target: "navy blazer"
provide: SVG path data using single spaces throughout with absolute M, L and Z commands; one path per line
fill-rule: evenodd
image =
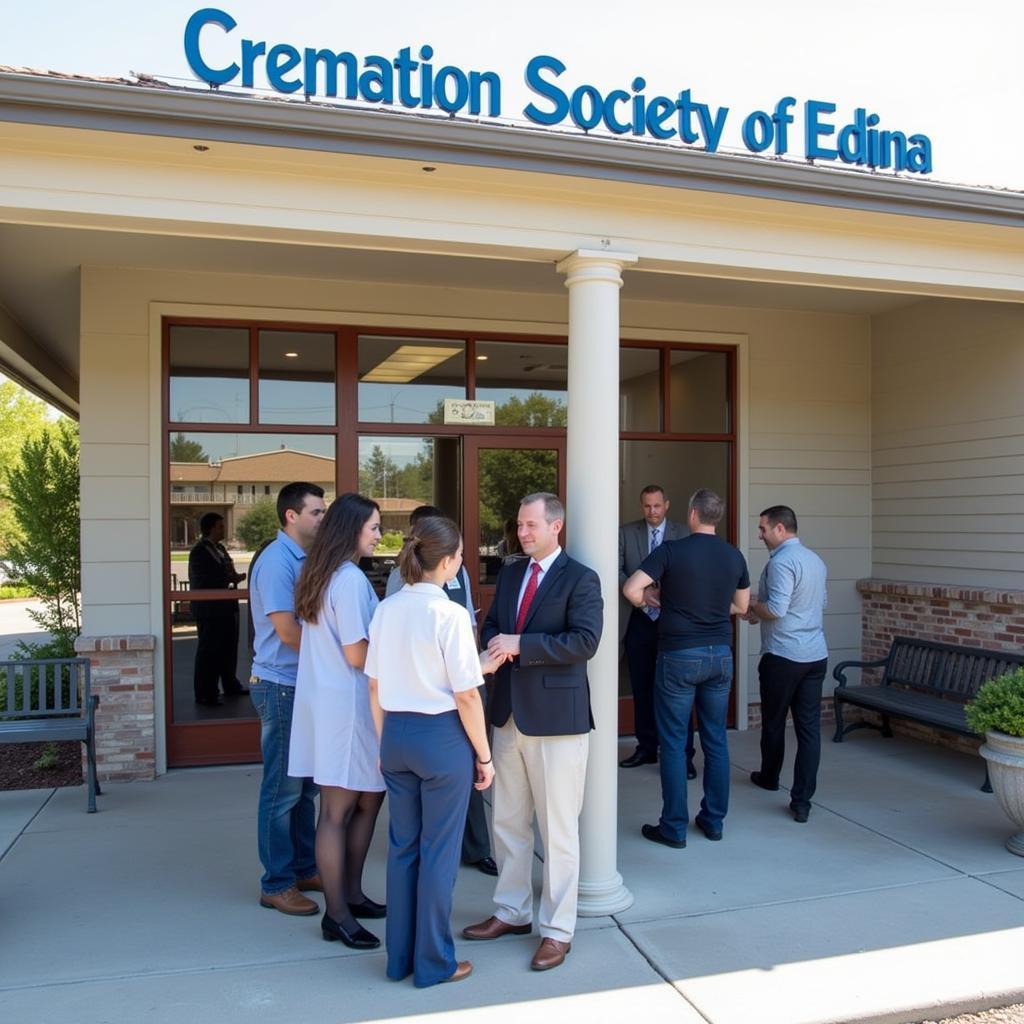
M 597 573 L 562 552 L 544 575 L 531 604 L 520 639 L 520 656 L 502 665 L 496 673 L 488 707 L 491 723 L 502 727 L 512 714 L 518 729 L 526 735 L 543 736 L 582 734 L 593 728 L 587 667 L 599 644 L 603 623 L 603 602 Z M 497 633 L 514 634 L 519 592 L 531 560 L 523 558 L 504 566 L 499 575 L 494 599 L 482 628 L 481 640 L 484 647 Z

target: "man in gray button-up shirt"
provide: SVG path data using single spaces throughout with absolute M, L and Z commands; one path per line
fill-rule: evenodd
M 757 532 L 769 551 L 769 560 L 760 578 L 757 599 L 751 602 L 747 620 L 761 625 L 761 656 L 759 670 L 762 721 L 761 768 L 751 774 L 751 781 L 765 790 L 777 791 L 783 762 L 787 711 L 792 713 L 797 743 L 790 807 L 796 822 L 807 822 L 820 758 L 820 722 L 822 689 L 828 654 L 822 620 L 826 602 L 826 568 L 822 559 L 798 540 L 796 515 L 790 507 L 778 505 L 762 511 Z

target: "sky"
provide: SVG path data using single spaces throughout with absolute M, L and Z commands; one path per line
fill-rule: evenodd
M 500 4 L 486 0 L 447 0 L 442 4 L 394 0 L 380 6 L 343 0 L 306 0 L 300 5 L 271 0 L 205 0 L 234 16 L 239 27 L 229 36 L 208 28 L 210 55 L 236 56 L 240 38 L 385 56 L 390 60 L 404 46 L 432 45 L 435 64 L 498 72 L 502 82 L 502 113 L 506 120 L 523 122 L 522 108 L 533 98 L 523 81 L 523 71 L 533 55 L 550 53 L 568 66 L 559 84 L 592 84 L 602 92 L 628 88 L 636 75 L 646 78 L 648 96 L 691 90 L 694 100 L 730 109 L 721 149 L 743 151 L 739 125 L 751 110 L 770 110 L 786 94 L 797 98 L 801 133 L 802 105 L 809 98 L 836 103 L 836 125 L 846 123 L 859 105 L 880 116 L 879 127 L 929 135 L 933 149 L 933 180 L 1024 190 L 1024 134 L 1017 125 L 1024 107 L 1024 4 L 1017 0 L 976 0 L 971 4 L 946 0 L 774 0 L 720 0 L 713 4 L 681 0 L 648 0 L 644 4 L 605 0 L 517 0 Z M 0 64 L 123 77 L 139 71 L 180 84 L 199 84 L 185 60 L 182 31 L 200 0 L 164 0 L 145 6 L 134 0 L 37 0 L 6 6 L 0 38 Z M 802 135 L 788 155 L 802 159 Z

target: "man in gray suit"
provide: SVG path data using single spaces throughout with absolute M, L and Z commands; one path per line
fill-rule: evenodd
M 633 754 L 619 763 L 622 768 L 658 763 L 658 738 L 654 715 L 653 692 L 658 647 L 657 636 L 658 610 L 650 607 L 632 608 L 623 598 L 620 602 L 619 631 L 620 645 L 624 645 L 634 702 L 634 717 L 637 746 Z M 619 591 L 648 555 L 665 541 L 684 539 L 688 532 L 685 526 L 667 519 L 670 503 L 660 485 L 650 484 L 641 491 L 640 501 L 643 518 L 623 525 L 619 532 Z M 693 765 L 694 744 L 692 721 L 687 746 L 687 778 L 697 777 Z

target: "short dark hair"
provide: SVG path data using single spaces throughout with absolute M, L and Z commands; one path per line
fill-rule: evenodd
M 667 497 L 663 487 L 657 484 L 652 483 L 645 486 L 640 493 L 641 499 L 646 495 L 654 493 L 661 493 L 662 497 Z
M 220 514 L 215 512 L 207 512 L 199 519 L 199 526 L 201 535 L 205 537 L 209 534 L 218 521 L 222 521 L 224 517 Z
M 414 525 L 421 520 L 430 517 L 444 517 L 444 512 L 435 506 L 425 504 L 417 507 L 410 513 L 409 520 L 410 526 Z
M 279 493 L 277 499 L 277 516 L 282 527 L 287 526 L 286 511 L 290 509 L 298 514 L 302 512 L 306 497 L 311 495 L 322 499 L 324 495 L 324 489 L 317 485 L 306 482 L 293 482 L 284 486 Z
M 724 502 L 716 492 L 707 488 L 702 488 L 693 493 L 689 501 L 689 508 L 695 511 L 699 521 L 702 525 L 715 526 L 721 521 L 724 513 Z
M 774 505 L 762 511 L 759 516 L 765 518 L 770 526 L 783 525 L 787 533 L 797 534 L 798 530 L 797 516 L 791 507 L 783 505 Z

